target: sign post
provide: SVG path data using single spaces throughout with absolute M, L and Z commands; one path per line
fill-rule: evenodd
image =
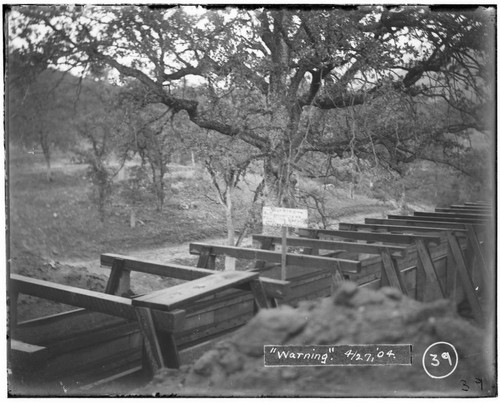
M 285 280 L 286 278 L 286 262 L 287 242 L 287 237 L 288 227 L 286 226 L 282 226 L 282 232 L 281 236 L 282 240 L 282 249 L 281 270 L 281 280 Z
M 307 209 L 296 209 L 272 207 L 264 207 L 262 217 L 264 226 L 282 227 L 281 239 L 282 238 L 281 280 L 286 280 L 286 263 L 287 241 L 287 237 L 288 227 L 307 227 L 308 221 L 308 214 Z

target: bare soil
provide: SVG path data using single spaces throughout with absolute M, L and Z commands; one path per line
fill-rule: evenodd
M 164 370 L 146 387 L 133 391 L 131 395 L 152 396 L 244 396 L 248 397 L 269 396 L 358 397 L 446 397 L 496 396 L 495 355 L 491 329 L 484 330 L 458 316 L 454 308 L 448 301 L 442 300 L 424 304 L 405 297 L 395 289 L 386 287 L 380 290 L 358 289 L 355 283 L 345 283 L 333 297 L 314 301 L 303 301 L 296 309 L 286 306 L 262 311 L 245 326 L 204 354 L 195 363 L 177 370 Z M 412 344 L 412 365 L 358 366 L 293 366 L 270 367 L 264 366 L 264 345 L 333 346 L 350 345 L 383 345 L 385 344 Z M 428 347 L 443 340 L 455 347 L 459 357 L 456 368 L 450 375 L 439 379 L 433 378 L 426 373 L 423 366 L 423 357 Z M 450 371 L 448 362 L 440 361 L 444 375 Z M 428 367 L 433 363 L 432 357 L 426 354 Z

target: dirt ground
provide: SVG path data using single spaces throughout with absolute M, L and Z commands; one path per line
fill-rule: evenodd
M 8 267 L 11 272 L 54 282 L 97 291 L 103 291 L 109 275 L 109 268 L 100 268 L 99 257 L 101 253 L 117 253 L 157 262 L 174 262 L 194 266 L 198 258 L 189 254 L 189 242 L 195 241 L 220 244 L 224 244 L 224 212 L 222 208 L 206 197 L 207 185 L 199 175 L 195 175 L 192 167 L 171 167 L 168 179 L 172 182 L 172 188 L 168 192 L 164 211 L 157 212 L 147 190 L 135 195 L 134 202 L 125 196 L 124 189 L 127 185 L 128 175 L 121 175 L 115 187 L 105 223 L 99 221 L 97 212 L 89 198 L 91 187 L 85 172 L 85 166 L 71 162 L 67 156 L 54 155 L 52 165 L 53 181 L 47 183 L 43 156 L 27 154 L 11 148 L 9 158 L 8 187 Z M 396 206 L 361 196 L 351 199 L 339 192 L 339 199 L 332 217 L 333 223 L 341 221 L 361 221 L 367 216 L 380 217 L 393 211 Z M 20 320 L 26 320 L 71 309 L 70 307 L 33 297 L 20 295 L 18 311 Z M 145 293 L 176 284 L 177 281 L 139 273 L 132 273 L 132 290 L 137 293 Z M 130 213 L 132 206 L 136 211 L 136 227 L 130 228 Z M 243 245 L 250 246 L 252 239 L 246 238 Z M 196 207 L 186 209 L 178 208 L 182 204 Z
M 493 343 L 485 337 L 494 334 L 493 329 L 483 328 L 457 314 L 456 308 L 444 301 L 424 304 L 409 299 L 388 288 L 377 292 L 355 288 L 349 282 L 332 298 L 303 302 L 295 309 L 285 306 L 259 313 L 250 323 L 219 343 L 194 352 L 180 371 L 164 370 L 146 388 L 132 392 L 141 396 L 158 395 L 203 396 L 384 396 L 491 396 L 496 394 L 494 367 L 495 352 L 490 349 Z M 15 166 L 10 179 L 10 271 L 23 275 L 102 292 L 109 276 L 109 269 L 100 267 L 99 259 L 100 253 L 117 253 L 160 263 L 173 262 L 194 266 L 198 257 L 189 254 L 189 241 L 225 244 L 222 210 L 206 201 L 189 176 L 178 181 L 179 192 L 173 194 L 163 213 L 158 213 L 145 200 L 142 210 L 137 214 L 138 226 L 130 229 L 128 208 L 119 197 L 113 201 L 106 224 L 100 224 L 89 202 L 82 167 L 65 164 L 56 165 L 54 169 L 54 183 L 43 183 L 44 174 L 40 166 L 27 169 L 25 161 Z M 411 366 L 358 366 L 264 367 L 263 346 L 267 344 L 294 345 L 409 344 L 413 346 Z M 444 379 L 433 379 L 423 371 L 422 358 L 426 348 L 438 341 L 447 341 L 456 348 L 459 358 L 456 370 Z M 333 224 L 340 222 L 362 222 L 367 217 L 382 218 L 385 214 L 398 213 L 397 206 L 359 199 L 342 201 L 335 213 Z M 74 308 L 23 295 L 19 297 L 18 314 L 22 321 Z M 131 280 L 132 290 L 136 293 L 145 293 L 174 285 L 177 280 L 133 272 Z M 179 201 L 198 202 L 198 208 L 186 210 L 177 208 Z M 415 205 L 410 208 L 424 210 L 430 206 Z M 242 246 L 251 246 L 251 238 L 246 238 Z
M 151 396 L 289 396 L 338 397 L 425 397 L 471 397 L 496 395 L 495 355 L 491 329 L 483 329 L 457 315 L 453 306 L 444 300 L 424 304 L 405 297 L 395 289 L 386 287 L 378 291 L 357 288 L 355 283 L 345 283 L 332 298 L 303 302 L 296 309 L 286 306 L 261 312 L 230 338 L 219 343 L 211 350 L 205 353 L 192 365 L 182 367 L 179 371 L 165 370 L 157 375 L 147 387 L 133 391 L 132 395 Z M 360 366 L 297 366 L 265 367 L 263 354 L 265 345 L 331 346 L 358 345 L 380 346 L 386 344 L 412 344 L 412 365 Z M 453 345 L 458 355 L 458 362 L 452 355 L 450 363 L 443 359 L 440 363 L 443 372 L 437 373 L 428 347 L 443 340 Z M 423 364 L 424 353 L 430 375 L 445 376 L 456 362 L 456 369 L 448 376 L 438 379 L 426 374 Z M 441 358 L 446 349 L 436 355 Z

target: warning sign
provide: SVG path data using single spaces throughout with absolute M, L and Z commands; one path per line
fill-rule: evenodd
M 307 209 L 293 209 L 289 208 L 269 207 L 263 207 L 263 226 L 282 226 L 298 228 L 299 227 L 307 227 L 308 223 L 308 213 Z

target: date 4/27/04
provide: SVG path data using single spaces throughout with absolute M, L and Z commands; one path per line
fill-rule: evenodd
M 265 366 L 340 366 L 365 365 L 412 365 L 412 346 L 408 344 L 389 345 L 383 344 L 379 345 L 341 345 L 337 346 L 317 345 L 300 346 L 294 345 L 268 345 L 264 346 L 264 362 Z

